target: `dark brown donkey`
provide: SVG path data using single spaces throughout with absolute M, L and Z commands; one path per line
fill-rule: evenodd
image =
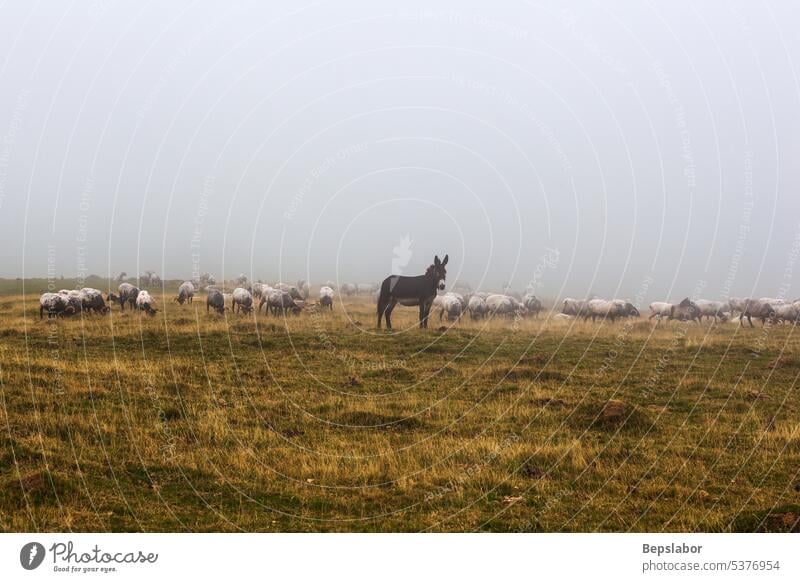
M 393 275 L 386 278 L 382 283 L 377 306 L 378 326 L 380 330 L 382 319 L 385 315 L 387 329 L 391 329 L 391 314 L 397 303 L 407 306 L 419 306 L 419 322 L 420 328 L 427 328 L 427 321 L 432 303 L 437 293 L 437 289 L 443 290 L 446 274 L 445 268 L 449 258 L 446 254 L 442 262 L 436 255 L 433 264 L 429 267 L 424 275 L 411 277 L 407 276 Z

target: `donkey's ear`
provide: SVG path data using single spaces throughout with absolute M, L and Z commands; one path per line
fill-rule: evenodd
M 442 266 L 444 266 L 448 263 L 449 257 L 449 256 L 450 255 L 446 254 L 442 262 Z
M 440 260 L 437 254 L 436 256 L 435 254 L 434 265 L 438 266 L 439 264 L 440 266 Z

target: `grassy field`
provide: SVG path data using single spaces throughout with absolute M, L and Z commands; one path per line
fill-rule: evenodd
M 800 512 L 800 341 L 792 327 L 740 329 L 733 325 L 652 325 L 645 320 L 611 324 L 500 320 L 414 329 L 415 308 L 397 308 L 394 334 L 375 331 L 374 305 L 366 299 L 336 303 L 334 313 L 307 312 L 295 318 L 206 314 L 203 295 L 193 306 L 180 306 L 158 295 L 160 312 L 152 318 L 129 312 L 40 322 L 37 283 L 26 284 L 25 309 L 18 281 L 0 284 L 0 528 L 0 530 L 166 531 L 797 531 Z

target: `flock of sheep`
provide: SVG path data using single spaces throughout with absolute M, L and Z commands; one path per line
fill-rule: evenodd
M 198 287 L 205 282 L 207 312 L 213 310 L 221 314 L 227 309 L 235 313 L 260 312 L 265 306 L 265 313 L 275 315 L 299 315 L 309 302 L 310 288 L 306 281 L 300 280 L 294 285 L 279 283 L 272 285 L 261 283 L 249 284 L 243 275 L 236 280 L 237 287 L 230 294 L 217 287 L 212 277 L 204 276 L 198 284 L 188 280 L 181 284 L 174 299 L 178 304 L 192 303 Z M 765 322 L 800 322 L 800 300 L 792 301 L 767 297 L 758 299 L 731 298 L 725 302 L 687 298 L 678 303 L 654 302 L 650 304 L 650 319 L 701 322 L 705 318 L 717 321 L 747 320 L 752 328 L 752 317 Z M 436 296 L 431 310 L 452 323 L 467 315 L 473 319 L 502 316 L 519 317 L 536 316 L 545 309 L 541 301 L 530 289 L 524 296 L 506 287 L 502 293 L 472 292 L 468 285 L 456 283 L 454 290 Z M 104 300 L 101 290 L 91 288 L 43 293 L 40 298 L 40 318 L 62 317 L 82 313 L 108 313 L 109 304 L 118 303 L 123 312 L 126 306 L 150 315 L 157 313 L 155 298 L 145 289 L 140 289 L 131 282 L 120 282 L 117 293 L 109 292 Z M 615 321 L 622 318 L 639 317 L 640 313 L 635 305 L 626 300 L 578 299 L 566 298 L 561 304 L 560 312 L 551 316 L 556 320 L 584 319 Z M 342 283 L 337 290 L 343 296 L 369 295 L 376 299 L 378 290 L 377 284 Z M 337 285 L 329 281 L 319 289 L 317 306 L 332 311 Z

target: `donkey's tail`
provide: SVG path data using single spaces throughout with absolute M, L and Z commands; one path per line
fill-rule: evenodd
M 382 282 L 377 303 L 377 326 L 380 330 L 382 317 L 390 301 L 390 284 L 389 277 Z

